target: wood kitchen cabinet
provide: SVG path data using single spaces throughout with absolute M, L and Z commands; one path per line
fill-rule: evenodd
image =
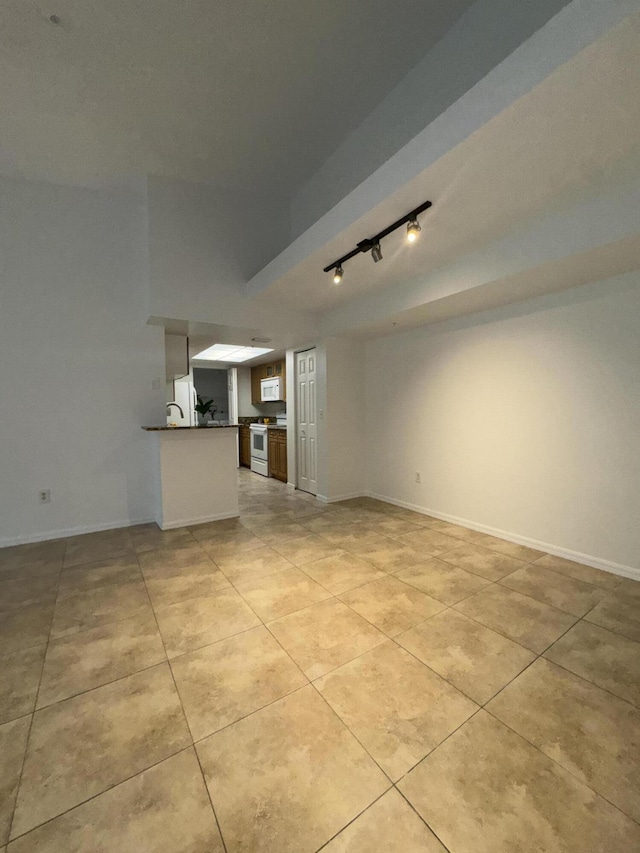
M 245 424 L 239 426 L 239 465 L 250 468 L 251 464 L 251 452 L 250 429 L 249 425 L 243 425 Z
M 261 403 L 261 387 L 260 385 L 261 381 L 264 377 L 264 365 L 260 365 L 251 368 L 251 392 L 252 404 L 256 405 Z
M 264 378 L 270 378 L 276 376 L 284 376 L 284 363 L 283 359 L 278 361 L 264 366 L 265 368 L 265 374 Z
M 286 366 L 284 358 L 269 364 L 259 365 L 251 368 L 251 383 L 252 405 L 261 404 L 261 388 L 260 384 L 262 379 L 272 378 L 277 376 L 281 378 L 282 401 L 286 401 Z
M 287 431 L 284 429 L 268 429 L 268 438 L 269 476 L 287 483 Z

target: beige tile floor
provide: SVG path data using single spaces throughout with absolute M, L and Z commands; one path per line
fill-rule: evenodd
M 113 851 L 137 853 L 275 852 L 380 853 L 579 853 L 640 850 L 640 583 L 373 500 L 359 499 L 329 506 L 246 471 L 240 472 L 241 518 L 168 532 L 149 525 L 0 550 L 0 850 L 7 853 Z

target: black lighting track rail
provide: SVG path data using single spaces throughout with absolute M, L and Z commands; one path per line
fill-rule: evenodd
M 359 254 L 369 251 L 378 244 L 380 240 L 410 221 L 431 207 L 432 201 L 425 201 L 425 202 L 405 215 L 389 226 L 374 236 L 358 242 L 356 248 L 330 264 L 323 269 L 323 272 L 329 272 L 342 266 L 342 264 Z

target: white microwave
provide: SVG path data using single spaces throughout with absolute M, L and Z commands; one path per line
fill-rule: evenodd
M 261 402 L 276 401 L 280 401 L 283 399 L 281 389 L 282 377 L 274 377 L 261 380 Z

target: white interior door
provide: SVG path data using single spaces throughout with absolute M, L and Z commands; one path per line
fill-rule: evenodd
M 317 494 L 317 432 L 316 381 L 316 348 L 296 353 L 296 413 L 297 487 L 312 494 Z

